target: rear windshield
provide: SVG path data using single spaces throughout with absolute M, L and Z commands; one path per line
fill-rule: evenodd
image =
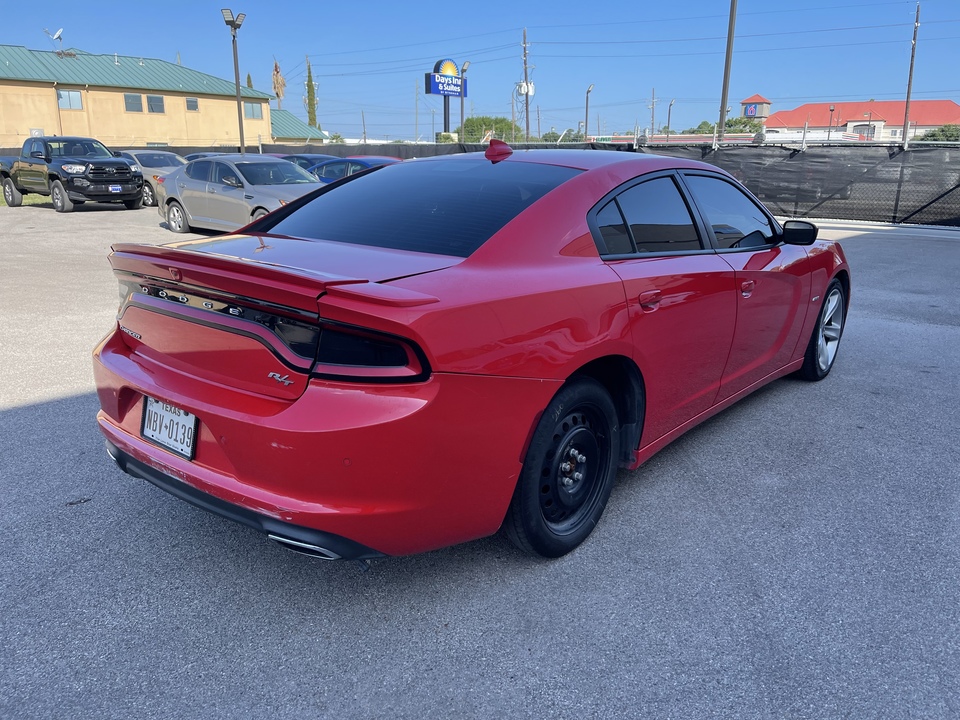
M 156 153 L 138 153 L 135 157 L 143 167 L 151 168 L 170 167 L 178 167 L 186 164 L 185 160 L 174 153 L 158 152 Z
M 334 186 L 288 216 L 264 227 L 265 231 L 276 234 L 427 253 L 467 257 L 507 223 L 544 195 L 581 172 L 572 168 L 516 162 L 492 163 L 482 158 L 458 159 L 451 161 L 415 160 L 389 165 Z

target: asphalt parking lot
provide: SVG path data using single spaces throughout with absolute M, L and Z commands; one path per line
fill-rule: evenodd
M 854 273 L 852 306 L 836 366 L 822 384 L 781 379 L 687 434 L 634 473 L 622 473 L 601 524 L 583 547 L 556 562 L 525 557 L 499 536 L 423 555 L 378 561 L 365 573 L 354 564 L 323 563 L 288 552 L 241 526 L 202 512 L 120 472 L 107 457 L 96 424 L 90 351 L 113 322 L 118 292 L 105 258 L 115 241 L 166 242 L 182 238 L 165 230 L 155 209 L 130 210 L 85 206 L 66 216 L 44 206 L 0 207 L 3 253 L 0 262 L 0 475 L 3 551 L 0 555 L 0 718 L 276 717 L 285 718 L 960 718 L 960 334 L 960 231 L 821 223 L 823 235 L 842 239 Z

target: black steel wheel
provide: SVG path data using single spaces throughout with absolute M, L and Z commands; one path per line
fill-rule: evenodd
M 606 389 L 597 381 L 586 377 L 573 379 L 559 391 L 541 417 L 526 454 L 523 467 L 504 525 L 508 538 L 521 549 L 531 554 L 552 558 L 560 557 L 574 549 L 587 538 L 600 519 L 615 481 L 619 440 L 619 425 L 615 407 Z

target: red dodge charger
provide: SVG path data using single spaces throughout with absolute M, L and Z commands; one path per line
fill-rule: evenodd
M 834 364 L 850 295 L 850 273 L 840 245 L 817 240 L 817 227 L 804 221 L 777 222 L 734 178 L 702 162 L 623 152 L 540 150 L 516 152 L 495 140 L 487 152 L 416 160 L 376 168 L 323 187 L 233 234 L 154 246 L 119 243 L 109 257 L 121 291 L 116 326 L 95 350 L 94 367 L 108 452 L 122 469 L 204 509 L 255 528 L 286 547 L 326 559 L 361 559 L 421 552 L 493 534 L 501 528 L 523 551 L 558 558 L 588 537 L 603 512 L 619 467 L 635 468 L 679 435 L 766 383 L 790 373 L 820 381 Z

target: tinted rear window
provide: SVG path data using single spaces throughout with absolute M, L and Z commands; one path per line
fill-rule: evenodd
M 451 161 L 411 161 L 387 166 L 334 187 L 268 228 L 268 233 L 419 252 L 467 257 L 507 223 L 537 200 L 581 172 L 571 168 L 515 162 L 492 163 L 484 159 L 458 159 Z

